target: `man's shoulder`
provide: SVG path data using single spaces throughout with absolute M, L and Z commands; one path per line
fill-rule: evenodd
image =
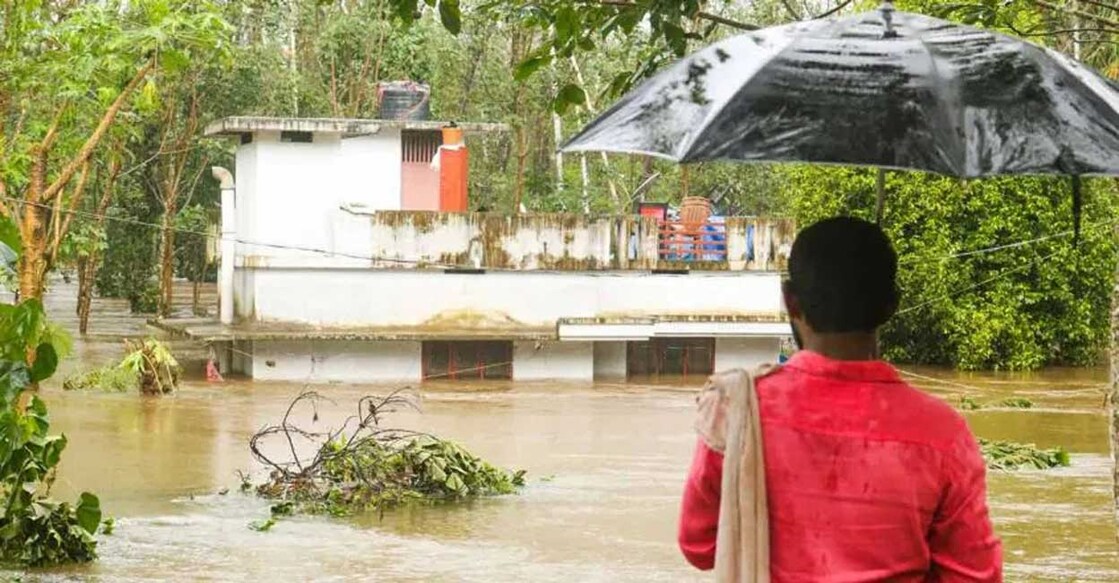
M 970 429 L 964 416 L 940 397 L 931 394 L 900 379 L 894 392 L 895 400 L 890 409 L 904 422 L 911 423 L 932 443 L 941 447 L 948 447 L 959 441 L 961 437 L 971 435 Z

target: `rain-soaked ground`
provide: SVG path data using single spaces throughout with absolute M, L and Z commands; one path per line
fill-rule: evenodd
M 238 470 L 261 472 L 248 452 L 247 439 L 259 427 L 278 420 L 302 384 L 236 382 L 211 385 L 196 379 L 169 397 L 65 393 L 53 384 L 44 389 L 56 428 L 71 437 L 55 493 L 67 499 L 83 488 L 100 494 L 105 511 L 118 519 L 115 535 L 100 538 L 100 560 L 91 566 L 32 575 L 31 579 L 130 581 L 152 580 L 579 581 L 668 581 L 709 580 L 688 568 L 675 549 L 674 528 L 682 482 L 694 438 L 690 429 L 695 378 L 646 384 L 463 384 L 422 386 L 422 413 L 397 413 L 389 425 L 425 430 L 457 441 L 499 465 L 528 470 L 529 485 L 521 494 L 456 506 L 422 507 L 354 520 L 292 518 L 261 534 L 247 525 L 268 515 L 267 504 L 237 492 Z M 922 369 L 917 384 L 951 399 L 966 391 L 983 403 L 1014 395 L 1034 400 L 1035 410 L 982 410 L 968 415 L 978 436 L 1064 446 L 1072 452 L 1072 467 L 1054 471 L 990 474 L 990 498 L 997 529 L 1006 544 L 1007 581 L 1119 581 L 1119 564 L 1112 521 L 1105 418 L 1102 413 L 1103 370 L 1052 370 L 1032 375 L 962 375 Z M 337 405 L 321 407 L 319 424 L 338 423 L 362 394 L 385 392 L 389 387 L 320 386 Z M 78 354 L 64 367 L 98 364 L 119 356 L 118 344 L 102 340 L 78 344 Z

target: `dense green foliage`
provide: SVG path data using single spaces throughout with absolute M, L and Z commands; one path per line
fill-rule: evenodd
M 60 355 L 53 338 L 57 333 L 47 324 L 41 304 L 34 299 L 16 305 L 0 304 L 0 499 L 3 506 L 0 516 L 0 562 L 28 566 L 40 566 L 89 561 L 97 557 L 94 535 L 102 518 L 98 497 L 83 492 L 76 504 L 52 500 L 49 495 L 67 439 L 64 435 L 51 435 L 49 417 L 45 403 L 35 394 L 23 403 L 26 390 L 54 374 Z M 0 248 L 8 258 L 18 253 L 19 244 L 6 236 L 0 243 Z
M 1041 178 L 997 179 L 967 182 L 913 174 L 890 174 L 884 226 L 898 249 L 903 300 L 899 314 L 883 332 L 888 357 L 895 361 L 956 365 L 963 368 L 1025 369 L 1054 364 L 1081 365 L 1096 363 L 1108 340 L 1109 310 L 1117 245 L 1112 227 L 1119 214 L 1119 198 L 1111 181 L 1089 182 L 1080 242 L 1074 241 L 1069 181 Z M 852 215 L 874 219 L 876 174 L 871 170 L 792 167 L 784 169 L 783 186 L 795 217 L 804 225 L 834 215 Z M 978 251 L 1005 246 L 1011 247 L 989 252 Z
M 138 222 L 153 223 L 158 220 L 154 201 L 147 197 L 140 190 L 130 190 L 130 181 L 125 181 L 120 188 L 123 192 L 117 196 L 118 203 L 109 211 L 106 227 L 107 248 L 104 254 L 103 265 L 97 274 L 96 289 L 99 294 L 108 297 L 119 297 L 128 299 L 134 311 L 144 313 L 154 313 L 157 291 L 156 272 L 157 234 L 154 229 L 142 227 Z
M 684 194 L 707 196 L 726 214 L 792 214 L 804 223 L 836 212 L 869 215 L 873 206 L 873 177 L 865 171 L 708 164 L 683 169 L 660 161 L 621 156 L 555 155 L 556 148 L 626 89 L 687 51 L 742 30 L 826 14 L 874 8 L 874 1 L 806 0 L 739 3 L 722 0 L 587 2 L 580 0 L 390 0 L 190 1 L 174 12 L 166 1 L 77 3 L 81 8 L 21 0 L 5 15 L 0 62 L 0 181 L 10 197 L 27 189 L 35 145 L 41 145 L 59 108 L 61 133 L 48 160 L 47 182 L 61 174 L 60 169 L 155 47 L 159 57 L 93 156 L 87 197 L 76 208 L 88 214 L 107 187 L 104 170 L 113 158 L 125 161 L 105 226 L 91 229 L 76 219 L 56 261 L 105 251 L 96 286 L 100 294 L 127 297 L 137 311 L 154 311 L 159 303 L 160 262 L 171 259 L 176 274 L 197 280 L 202 221 L 213 221 L 219 191 L 205 170 L 211 165 L 232 166 L 232 144 L 201 138 L 205 123 L 227 115 L 376 116 L 378 82 L 407 78 L 432 84 L 432 112 L 436 119 L 506 122 L 511 132 L 471 138 L 471 206 L 494 211 L 629 212 L 634 201 L 678 201 Z M 1067 236 L 987 254 L 948 259 L 949 255 L 1063 233 L 1071 227 L 1066 184 L 1036 179 L 961 184 L 917 175 L 892 175 L 887 224 L 903 255 L 904 312 L 884 335 L 890 357 L 902 361 L 1013 369 L 1096 362 L 1106 334 L 1114 245 L 1105 224 L 1114 219 L 1114 187 L 1103 183 L 1092 184 L 1082 243 L 1075 248 Z M 1028 37 L 1074 55 L 1114 77 L 1119 71 L 1114 35 L 1119 25 L 1105 5 L 1078 2 L 1076 11 L 1056 10 L 1048 3 L 1023 0 L 946 3 L 930 0 L 898 0 L 899 7 Z M 163 240 L 174 252 L 161 254 L 161 225 L 184 232 Z M 60 50 L 39 51 L 33 39 L 54 39 Z M 52 100 L 28 100 L 30 95 L 52 95 Z M 58 200 L 73 196 L 71 184 Z
M 179 212 L 175 222 L 175 228 L 180 229 L 174 257 L 175 267 L 175 275 L 192 282 L 215 282 L 217 275 L 217 264 L 208 260 L 207 253 L 207 230 L 214 221 L 211 216 L 215 213 L 208 212 L 202 205 L 192 205 Z

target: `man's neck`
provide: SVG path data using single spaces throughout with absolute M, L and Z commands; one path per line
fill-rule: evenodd
M 855 332 L 853 333 L 834 333 L 814 334 L 811 339 L 806 339 L 805 348 L 833 360 L 848 361 L 859 361 L 878 360 L 879 354 L 877 337 L 875 333 Z

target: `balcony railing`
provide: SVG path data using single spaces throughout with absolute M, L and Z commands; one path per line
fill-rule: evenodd
M 658 260 L 690 262 L 728 262 L 727 235 L 726 223 L 709 221 L 698 225 L 687 224 L 682 221 L 659 221 L 659 247 Z
M 419 211 L 391 211 L 359 212 L 347 209 L 333 224 L 334 251 L 351 256 L 374 256 L 373 268 L 458 268 L 503 270 L 550 271 L 667 270 L 746 271 L 777 271 L 784 268 L 796 228 L 792 220 L 739 217 L 712 219 L 697 226 L 634 215 L 600 216 L 553 214 L 446 213 Z

